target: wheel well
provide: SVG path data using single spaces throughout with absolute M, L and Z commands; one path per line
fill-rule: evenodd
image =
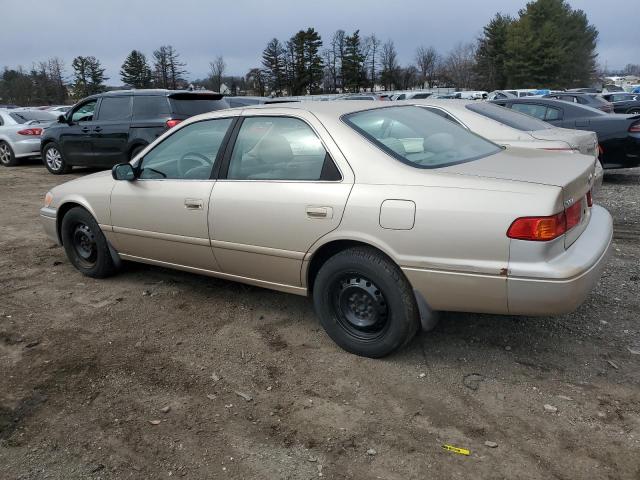
M 48 139 L 41 144 L 40 149 L 41 153 L 44 152 L 45 147 L 49 144 L 54 143 L 54 140 L 52 139 Z
M 62 205 L 57 209 L 56 216 L 56 229 L 59 241 L 61 245 L 63 243 L 62 239 L 61 228 L 63 218 L 69 210 L 75 207 L 85 208 L 80 204 L 72 202 L 67 202 Z
M 383 255 L 388 256 L 387 254 L 378 248 L 367 243 L 353 240 L 335 240 L 324 245 L 317 250 L 312 257 L 307 272 L 307 288 L 310 293 L 312 292 L 315 279 L 322 265 L 331 257 L 344 250 L 355 247 L 368 247 L 376 250 Z
M 129 159 L 132 160 L 133 158 L 133 153 L 136 149 L 140 148 L 141 149 L 147 148 L 145 147 L 148 146 L 148 143 L 140 142 L 133 144 L 129 151 Z

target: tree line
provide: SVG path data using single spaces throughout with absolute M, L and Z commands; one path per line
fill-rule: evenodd
M 563 88 L 589 85 L 597 75 L 596 48 L 598 33 L 582 10 L 575 10 L 564 0 L 537 0 L 527 3 L 516 18 L 497 13 L 484 28 L 481 37 L 472 42 L 460 43 L 443 55 L 430 45 L 416 46 L 411 63 L 401 66 L 393 39 L 383 41 L 375 34 L 364 35 L 358 29 L 351 32 L 336 30 L 326 42 L 314 28 L 301 29 L 284 42 L 274 37 L 263 49 L 259 63 L 243 76 L 226 76 L 226 61 L 221 54 L 210 61 L 208 77 L 191 82 L 192 86 L 220 91 L 226 86 L 231 94 L 242 92 L 259 95 L 291 95 L 443 87 L 487 90 L 536 87 Z M 70 97 L 76 99 L 105 90 L 107 78 L 99 60 L 92 56 L 78 56 L 71 61 L 72 74 L 68 82 L 64 75 L 64 63 L 57 57 L 33 66 L 31 70 L 5 68 L 0 78 L 0 99 L 4 102 L 24 105 L 65 103 Z M 150 60 L 140 50 L 134 50 L 126 57 L 119 72 L 121 83 L 130 88 L 184 88 L 188 86 L 186 66 L 173 46 L 165 45 L 153 51 Z

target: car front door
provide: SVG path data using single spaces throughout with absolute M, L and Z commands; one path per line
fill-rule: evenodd
M 215 182 L 212 178 L 212 169 L 221 152 L 234 117 L 203 120 L 184 126 L 165 138 L 135 163 L 136 178 L 131 181 L 117 181 L 111 195 L 111 218 L 114 245 L 122 257 L 175 267 L 215 271 L 219 270 L 210 245 L 208 221 L 209 199 Z
M 262 116 L 245 111 L 245 116 L 236 128 L 223 162 L 220 174 L 212 193 L 209 211 L 209 220 L 214 254 L 223 272 L 233 276 L 248 278 L 268 283 L 273 287 L 302 288 L 301 270 L 304 256 L 314 243 L 339 225 L 353 182 L 353 174 L 337 147 L 315 117 L 301 112 L 299 117 L 272 114 Z M 321 138 L 319 131 L 325 132 Z
M 98 99 L 92 99 L 77 106 L 68 116 L 69 121 L 68 125 L 63 127 L 59 138 L 60 146 L 67 162 L 72 165 L 85 165 L 91 162 L 93 153 L 91 141 L 91 133 L 96 123 L 94 119 L 96 108 L 98 103 Z
M 93 163 L 97 166 L 111 166 L 129 160 L 129 132 L 131 120 L 131 110 L 132 96 L 104 96 L 101 101 L 97 114 L 97 118 L 90 133 L 90 140 L 93 151 Z

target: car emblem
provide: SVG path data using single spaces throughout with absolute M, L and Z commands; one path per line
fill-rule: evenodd
M 574 204 L 575 201 L 573 197 L 570 198 L 564 201 L 564 205 L 566 209 L 567 208 Z

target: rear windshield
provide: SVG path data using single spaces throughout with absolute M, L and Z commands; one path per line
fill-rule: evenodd
M 17 123 L 22 124 L 29 122 L 52 122 L 57 119 L 58 115 L 45 111 L 34 110 L 30 111 L 25 111 L 15 112 L 8 113 Z
M 417 106 L 399 106 L 362 111 L 346 115 L 342 118 L 346 123 L 389 154 L 403 162 L 419 168 L 437 168 L 467 162 L 500 152 L 501 147 L 431 112 Z
M 553 128 L 550 124 L 530 116 L 496 105 L 488 103 L 475 103 L 466 105 L 466 108 L 474 112 L 518 130 L 523 131 L 531 131 L 548 129 Z
M 173 113 L 179 115 L 192 116 L 208 112 L 229 108 L 228 102 L 222 99 L 218 100 L 206 98 L 177 98 L 170 97 Z

